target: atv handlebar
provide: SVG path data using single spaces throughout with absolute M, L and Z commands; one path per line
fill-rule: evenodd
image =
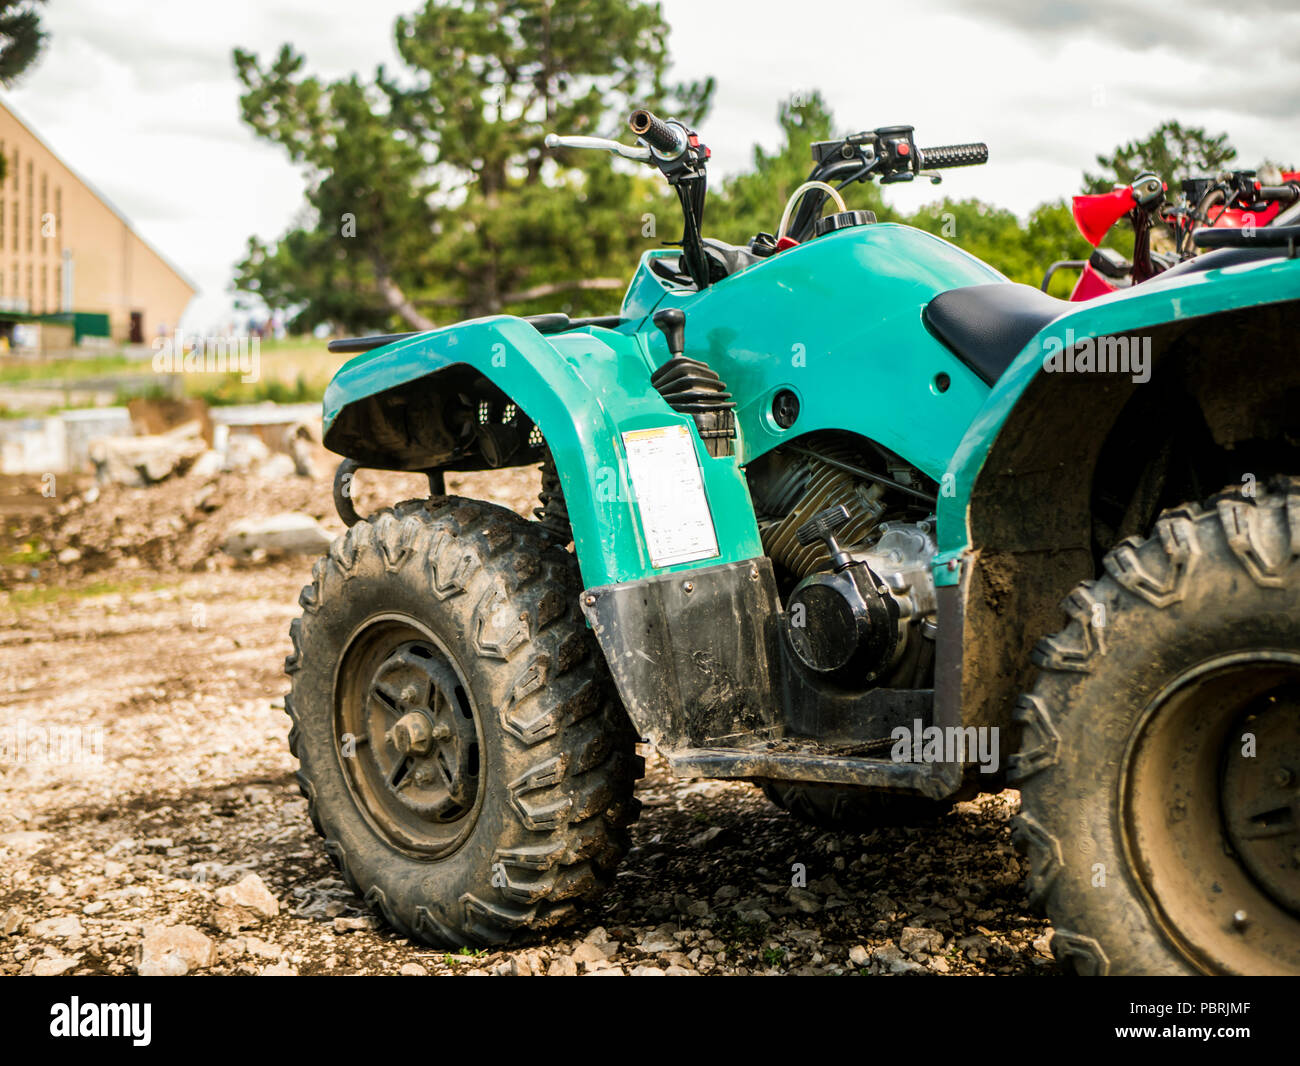
M 629 118 L 629 129 L 661 157 L 667 159 L 674 159 L 683 154 L 689 146 L 687 131 L 679 123 L 663 121 L 646 109 L 636 109 Z
M 986 143 L 975 142 L 966 144 L 919 148 L 920 168 L 926 170 L 958 167 L 984 164 L 988 162 L 988 148 Z
M 1300 184 L 1294 183 L 1275 186 L 1267 185 L 1260 185 L 1255 193 L 1259 202 L 1280 202 L 1285 205 L 1289 205 L 1300 199 Z
M 1241 229 L 1235 228 L 1203 228 L 1195 230 L 1192 235 L 1193 244 L 1204 249 L 1213 249 L 1233 247 L 1286 247 L 1288 256 L 1294 258 L 1300 245 L 1300 226 L 1261 226 Z

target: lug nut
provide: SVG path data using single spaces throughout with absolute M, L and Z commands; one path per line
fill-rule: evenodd
M 402 755 L 419 755 L 428 754 L 433 740 L 433 730 L 428 718 L 424 714 L 417 712 L 410 712 L 399 719 L 390 732 L 389 739 Z

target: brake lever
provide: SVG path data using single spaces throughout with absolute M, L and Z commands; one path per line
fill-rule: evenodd
M 544 143 L 547 148 L 560 148 L 593 149 L 607 151 L 637 162 L 652 162 L 651 150 L 644 146 L 629 146 L 613 140 L 603 138 L 584 136 L 560 136 L 552 133 L 545 137 Z

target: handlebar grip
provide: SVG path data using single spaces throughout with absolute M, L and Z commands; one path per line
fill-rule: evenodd
M 684 139 L 679 131 L 647 110 L 640 109 L 633 111 L 629 119 L 629 128 L 649 146 L 664 155 L 681 154 L 685 149 Z
M 985 164 L 988 160 L 988 146 L 982 142 L 964 144 L 919 148 L 922 169 L 936 169 Z
M 1208 227 L 1195 230 L 1192 235 L 1192 241 L 1198 248 L 1213 249 L 1229 247 L 1287 247 L 1289 255 L 1293 255 L 1300 243 L 1300 226 L 1262 226 L 1243 229 L 1232 227 L 1218 228 Z
M 1272 202 L 1276 201 L 1285 204 L 1294 203 L 1300 196 L 1300 185 L 1293 182 L 1278 186 L 1260 186 L 1256 194 L 1259 201 Z

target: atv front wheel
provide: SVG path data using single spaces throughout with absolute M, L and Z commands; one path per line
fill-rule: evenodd
M 1029 894 L 1053 919 L 1055 954 L 1081 972 L 1099 974 L 1300 974 L 1300 480 L 1291 480 L 1254 500 L 1226 492 L 1204 507 L 1188 505 L 1162 515 L 1150 540 L 1127 539 L 1105 558 L 1106 576 L 1078 587 L 1065 602 L 1071 624 L 1037 648 L 1038 682 L 1016 711 L 1024 730 L 1021 751 L 1011 760 L 1009 779 L 1022 790 L 1022 810 L 1013 830 L 1030 861 Z
M 497 506 L 445 497 L 401 504 L 353 525 L 317 564 L 299 600 L 305 612 L 291 627 L 290 747 L 301 763 L 298 779 L 327 850 L 352 888 L 401 932 L 446 947 L 500 944 L 524 930 L 551 924 L 607 885 L 627 843 L 625 829 L 634 815 L 635 738 L 578 608 L 580 585 L 575 561 L 538 527 Z

